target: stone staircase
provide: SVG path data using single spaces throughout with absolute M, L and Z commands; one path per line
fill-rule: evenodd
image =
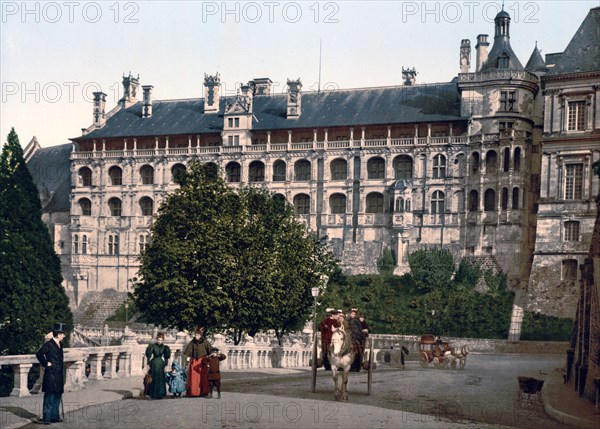
M 99 292 L 88 292 L 82 299 L 80 304 L 74 314 L 74 322 L 83 326 L 103 326 L 106 319 L 114 314 L 121 304 L 127 300 L 127 292 L 118 292 L 113 289 L 109 289 Z

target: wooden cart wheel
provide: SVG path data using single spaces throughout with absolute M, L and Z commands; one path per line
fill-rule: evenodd
M 368 395 L 372 394 L 371 393 L 372 379 L 372 373 L 374 364 L 373 353 L 373 339 L 371 339 L 370 344 L 369 352 L 368 369 Z
M 427 354 L 424 352 L 421 353 L 420 361 L 421 367 L 425 368 L 428 366 L 429 360 Z

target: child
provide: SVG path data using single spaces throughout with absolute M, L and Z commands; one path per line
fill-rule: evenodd
M 213 397 L 213 388 L 216 387 L 218 395 L 216 399 L 221 399 L 221 378 L 219 366 L 219 362 L 226 359 L 225 355 L 219 352 L 218 348 L 213 348 L 211 354 L 203 359 L 203 365 L 206 365 L 208 368 L 208 376 L 210 387 L 210 393 L 208 397 L 211 398 Z
M 186 391 L 186 373 L 180 366 L 177 362 L 173 362 L 171 372 L 166 373 L 165 377 L 169 387 L 169 391 L 172 395 L 173 398 L 177 397 L 181 399 L 182 393 Z

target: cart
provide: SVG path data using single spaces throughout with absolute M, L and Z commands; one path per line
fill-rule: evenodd
M 445 353 L 451 351 L 450 345 L 448 342 L 442 341 L 433 334 L 422 334 L 419 344 L 420 360 L 421 367 L 426 368 L 430 363 L 439 368 L 443 366 Z
M 545 380 L 540 380 L 532 377 L 518 376 L 517 379 L 518 379 L 519 389 L 517 398 L 520 404 L 535 405 L 542 405 L 541 391 Z

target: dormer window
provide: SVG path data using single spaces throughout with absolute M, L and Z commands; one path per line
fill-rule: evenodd
M 231 128 L 233 127 L 233 118 L 228 118 L 228 127 Z
M 240 124 L 240 122 L 239 118 L 235 117 L 237 118 L 234 118 L 234 126 L 235 128 L 239 128 Z
M 509 67 L 509 56 L 505 53 L 503 53 L 498 59 L 498 69 L 508 69 Z

